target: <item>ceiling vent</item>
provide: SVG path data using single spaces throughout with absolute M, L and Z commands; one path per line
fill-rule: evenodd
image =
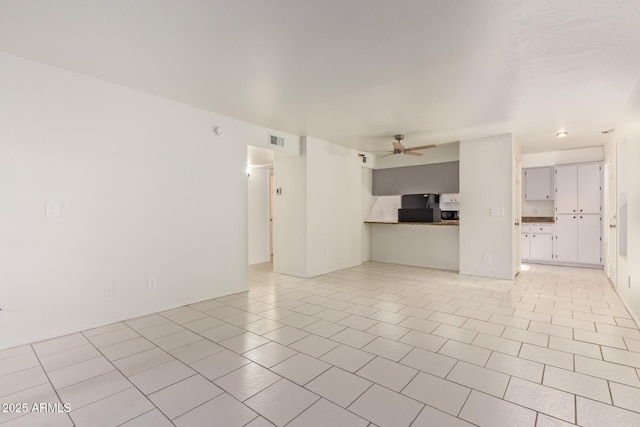
M 272 146 L 273 145 L 284 147 L 285 143 L 285 142 L 284 138 L 274 135 L 269 135 L 269 142 Z

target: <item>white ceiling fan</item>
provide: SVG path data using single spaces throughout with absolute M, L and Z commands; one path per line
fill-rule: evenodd
M 393 151 L 388 152 L 386 156 L 381 157 L 387 157 L 393 155 L 405 155 L 422 156 L 423 154 L 416 151 L 434 148 L 437 146 L 435 144 L 406 148 L 401 142 L 404 138 L 404 134 L 396 134 L 392 143 L 393 147 Z

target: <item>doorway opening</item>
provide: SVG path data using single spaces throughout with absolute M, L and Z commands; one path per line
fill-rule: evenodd
M 273 236 L 274 217 L 273 176 L 273 158 L 275 153 L 271 150 L 247 145 L 247 192 L 248 260 L 248 265 L 265 264 L 260 267 L 272 271 L 274 251 Z

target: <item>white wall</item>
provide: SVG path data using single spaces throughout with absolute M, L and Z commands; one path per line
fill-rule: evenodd
M 269 243 L 269 170 L 266 168 L 258 169 L 253 168 L 249 177 L 247 177 L 248 185 L 248 265 L 267 262 L 270 262 Z
M 636 321 L 640 321 L 640 181 L 640 170 L 635 164 L 640 157 L 640 123 L 637 123 L 635 128 L 629 129 L 620 135 L 617 146 L 624 151 L 625 157 L 618 157 L 618 172 L 621 167 L 626 168 L 625 176 L 618 175 L 620 189 L 626 193 L 626 230 L 622 223 L 620 212 L 618 212 L 618 232 L 627 234 L 618 236 L 618 242 L 623 243 L 626 237 L 626 255 L 620 255 L 618 261 L 618 283 L 617 290 L 621 298 L 635 317 Z M 622 207 L 618 198 L 618 208 Z M 622 184 L 619 179 L 625 179 Z M 623 167 L 622 162 L 627 162 Z
M 593 147 L 537 153 L 522 155 L 522 168 L 538 167 L 545 166 L 551 166 L 565 164 L 579 163 L 598 162 L 604 160 L 604 150 L 603 146 Z
M 384 153 L 378 153 L 378 157 L 377 162 L 373 168 L 380 169 L 420 165 L 427 164 L 451 162 L 452 161 L 458 161 L 460 157 L 460 145 L 457 141 L 451 143 L 443 144 L 431 149 L 420 151 L 423 155 L 419 156 L 401 155 L 403 156 L 387 156 L 386 158 Z M 412 144 L 403 140 L 406 148 L 413 146 L 428 145 L 428 143 L 418 143 Z M 389 148 L 391 151 L 392 146 L 390 141 Z
M 247 289 L 247 209 L 246 144 L 266 147 L 269 130 L 130 89 L 5 54 L 0 56 L 0 189 L 0 349 L 68 333 Z M 61 201 L 62 217 L 46 219 L 44 214 L 46 201 Z M 300 152 L 297 137 L 287 134 L 289 152 Z M 158 289 L 146 291 L 147 277 L 158 278 Z M 222 126 L 225 130 L 224 138 L 213 135 L 212 126 Z M 114 295 L 105 297 L 105 287 L 113 287 Z
M 355 150 L 310 137 L 306 137 L 307 171 L 307 229 L 308 243 L 307 273 L 309 277 L 361 264 L 361 233 L 363 224 L 361 182 L 362 177 L 359 156 Z
M 514 228 L 513 193 L 514 182 L 513 169 L 513 142 L 511 134 L 460 141 L 460 274 L 509 279 L 513 279 L 513 256 L 512 252 Z M 504 209 L 504 216 L 490 216 L 491 207 Z M 491 254 L 491 262 L 484 261 L 484 253 Z
M 275 196 L 274 244 L 274 271 L 302 277 L 309 277 L 361 264 L 362 259 L 363 231 L 363 168 L 357 151 L 311 137 L 303 137 L 301 143 L 302 156 L 294 156 L 277 153 L 274 160 L 274 186 L 282 188 L 282 195 Z

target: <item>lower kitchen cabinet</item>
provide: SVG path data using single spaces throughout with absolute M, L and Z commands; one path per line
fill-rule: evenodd
M 553 258 L 553 234 L 546 234 L 532 233 L 530 239 L 530 260 L 551 261 Z
M 526 260 L 530 259 L 530 233 L 526 232 L 528 233 L 522 233 L 521 236 L 521 259 L 525 259 Z
M 535 225 L 533 224 L 524 226 L 521 235 L 521 258 L 525 260 L 536 261 L 553 261 L 553 225 Z
M 561 262 L 588 264 L 601 264 L 601 224 L 600 215 L 593 214 L 589 215 L 558 215 L 556 218 L 556 252 L 554 260 Z

